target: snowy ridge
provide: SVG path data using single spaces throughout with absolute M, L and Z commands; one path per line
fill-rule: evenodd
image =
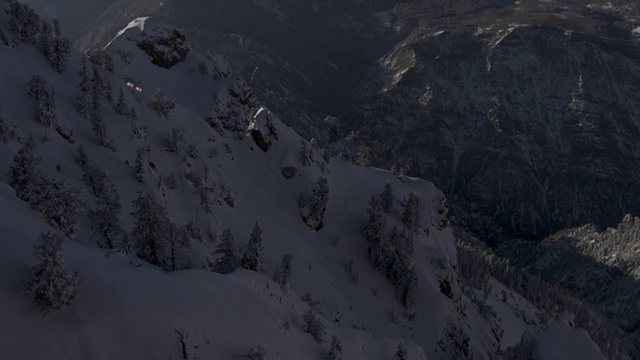
M 4 86 L 0 88 L 0 201 L 1 207 L 0 296 L 0 353 L 12 359 L 142 359 L 177 358 L 223 359 L 240 358 L 262 346 L 269 359 L 325 359 L 332 353 L 346 359 L 389 359 L 406 347 L 405 359 L 498 358 L 527 331 L 538 335 L 542 358 L 551 359 L 561 352 L 573 357 L 588 348 L 595 359 L 603 356 L 584 331 L 553 322 L 545 333 L 546 323 L 528 323 L 525 319 L 536 315 L 518 313 L 515 301 L 495 302 L 496 315 L 482 315 L 463 290 L 457 271 L 455 236 L 447 221 L 444 195 L 432 183 L 330 158 L 321 148 L 299 136 L 259 103 L 246 82 L 232 74 L 220 56 L 198 54 L 170 28 L 146 39 L 122 31 L 102 53 L 94 54 L 93 63 L 72 51 L 66 71 L 56 71 L 34 43 L 18 41 L 8 25 L 11 14 L 0 12 L 0 27 L 8 43 L 0 46 L 0 73 Z M 16 196 L 16 184 L 9 170 L 15 166 L 14 158 L 28 143 L 28 136 L 34 137 L 36 155 L 42 157 L 35 176 L 62 181 L 78 190 L 85 210 L 65 241 L 62 254 L 69 269 L 82 278 L 72 304 L 42 316 L 33 309 L 33 299 L 20 293 L 26 278 L 24 266 L 38 262 L 31 251 L 40 232 L 61 233 L 47 212 L 41 211 Z M 394 226 L 411 237 L 411 253 L 395 252 L 415 269 L 418 291 L 416 304 L 402 306 L 398 293 L 406 283 L 396 286 L 370 263 L 365 232 L 370 197 L 379 198 L 387 183 L 393 190 L 383 230 L 386 237 Z M 185 242 L 153 266 L 153 257 L 141 250 L 137 201 L 144 195 L 162 206 L 169 222 L 186 231 Z M 226 275 L 212 271 L 221 257 L 216 253 L 231 233 L 238 247 L 249 248 L 248 240 L 256 223 L 262 229 L 261 272 L 238 268 Z M 95 212 L 104 199 L 99 180 L 108 180 L 115 186 L 122 210 L 107 240 Z M 164 54 L 187 48 L 168 69 L 149 53 L 165 45 L 165 35 L 180 42 Z M 315 341 L 302 316 L 312 313 L 325 325 L 322 341 Z M 290 282 L 270 275 L 278 272 L 284 254 L 293 256 Z M 405 204 L 414 197 L 419 209 L 409 230 Z M 509 335 L 509 342 L 497 335 L 501 326 Z M 573 335 L 571 343 L 552 340 Z M 341 343 L 340 353 L 332 340 L 333 335 Z M 506 288 L 513 300 L 522 298 Z M 141 47 L 141 41 L 157 41 Z M 80 145 L 87 156 L 82 160 Z

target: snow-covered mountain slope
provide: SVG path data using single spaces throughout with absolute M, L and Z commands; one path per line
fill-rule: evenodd
M 604 231 L 598 231 L 593 225 L 562 230 L 540 243 L 517 241 L 505 243 L 498 249 L 499 253 L 512 259 L 516 265 L 540 276 L 551 283 L 569 289 L 613 319 L 638 342 L 640 327 L 640 317 L 637 302 L 640 292 L 640 248 L 638 241 L 640 230 L 640 219 L 627 215 L 616 228 L 609 228 Z
M 222 57 L 198 54 L 179 30 L 153 18 L 134 19 L 105 49 L 88 60 L 78 53 L 65 51 L 61 35 L 49 37 L 29 26 L 42 23 L 13 1 L 9 12 L 0 11 L 0 104 L 3 110 L 0 125 L 0 250 L 0 353 L 11 359 L 143 359 L 176 358 L 225 359 L 240 358 L 262 346 L 269 359 L 322 359 L 339 350 L 343 359 L 423 359 L 500 358 L 503 352 L 538 352 L 543 359 L 574 358 L 587 351 L 594 358 L 628 356 L 624 337 L 611 339 L 601 335 L 598 347 L 583 330 L 574 328 L 565 320 L 547 321 L 571 306 L 562 304 L 553 311 L 541 311 L 489 276 L 502 298 L 479 283 L 464 285 L 458 270 L 454 231 L 448 225 L 443 194 L 431 183 L 333 159 L 314 144 L 302 139 L 259 102 L 245 82 L 231 73 Z M 81 279 L 71 304 L 45 314 L 35 311 L 33 294 L 21 294 L 29 277 L 24 267 L 40 261 L 32 252 L 40 233 L 65 237 L 62 253 L 40 258 L 45 263 L 61 255 L 70 272 L 77 272 Z M 40 308 L 59 296 L 34 289 Z M 599 331 L 617 334 L 605 321 Z M 490 306 L 469 294 L 489 299 Z M 381 197 L 387 183 L 393 191 Z M 291 271 L 284 265 L 291 254 Z M 239 252 L 242 267 L 233 258 Z M 238 248 L 228 247 L 233 237 Z M 59 277 L 47 289 L 62 282 Z

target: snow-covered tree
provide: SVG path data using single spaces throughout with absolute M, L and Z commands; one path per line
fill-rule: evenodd
M 81 278 L 76 273 L 70 274 L 67 270 L 62 254 L 62 250 L 63 238 L 58 234 L 47 232 L 39 235 L 38 240 L 34 247 L 34 253 L 38 260 L 38 264 L 34 266 L 27 266 L 27 273 L 28 279 L 25 289 L 25 293 L 33 295 L 38 309 L 45 313 L 52 310 L 56 310 L 70 304 L 76 294 L 76 288 Z
M 300 159 L 301 163 L 305 166 L 310 166 L 313 160 L 313 154 L 312 150 L 305 140 L 301 140 L 300 155 Z
M 137 197 L 133 202 L 134 211 L 130 214 L 135 218 L 134 228 L 131 234 L 134 240 L 137 254 L 141 259 L 145 260 L 154 265 L 166 268 L 168 235 L 169 231 L 169 222 L 166 209 L 154 198 L 150 195 L 139 192 Z
M 63 74 L 68 66 L 71 55 L 72 48 L 71 43 L 68 38 L 61 33 L 60 26 L 58 20 L 54 18 L 53 23 L 54 31 L 54 35 L 51 46 L 51 50 L 49 56 L 50 61 L 55 70 Z
M 521 340 L 517 345 L 507 348 L 504 353 L 504 358 L 512 360 L 539 360 L 543 359 L 542 355 L 540 354 L 536 337 L 530 333 L 524 333 Z
M 401 291 L 400 298 L 401 302 L 405 309 L 405 310 L 410 311 L 416 306 L 419 292 L 417 272 L 415 267 L 411 267 L 407 274 L 404 277 L 404 281 L 400 290 Z
M 223 274 L 228 274 L 234 272 L 240 265 L 241 260 L 238 249 L 235 245 L 233 236 L 230 229 L 225 229 L 221 236 L 221 241 L 214 252 L 214 255 L 219 255 L 219 257 L 214 264 L 212 268 L 213 271 Z
M 274 275 L 274 281 L 281 285 L 282 288 L 285 289 L 289 286 L 291 277 L 292 275 L 293 255 L 289 254 L 285 254 L 282 258 L 281 263 L 277 269 Z
M 404 201 L 403 207 L 402 220 L 404 224 L 409 230 L 413 232 L 417 231 L 420 225 L 422 214 L 422 207 L 421 200 L 416 194 L 412 192 Z
M 142 183 L 144 180 L 145 176 L 145 172 L 143 164 L 143 150 L 139 148 L 136 152 L 135 165 L 135 178 L 138 182 Z
M 10 185 L 15 189 L 17 197 L 25 201 L 29 201 L 28 195 L 34 184 L 33 183 L 36 178 L 40 176 L 38 168 L 40 157 L 35 154 L 35 142 L 33 138 L 29 137 L 23 146 L 18 151 L 14 157 L 12 166 L 10 168 Z
M 27 85 L 28 89 L 31 96 L 36 100 L 40 101 L 45 92 L 48 88 L 48 83 L 46 79 L 39 75 L 33 75 Z
M 114 186 L 113 190 L 109 191 L 112 195 L 98 198 L 97 202 L 97 206 L 92 212 L 92 216 L 99 238 L 99 245 L 109 248 L 114 248 L 117 244 L 117 238 L 122 234 L 122 230 L 119 224 L 119 218 L 121 211 L 121 207 L 118 194 Z
M 79 85 L 79 91 L 76 96 L 75 107 L 78 112 L 82 117 L 86 119 L 90 119 L 90 108 L 88 103 L 87 96 L 91 91 L 91 85 L 87 74 L 86 59 L 83 55 L 80 62 L 80 69 L 78 74 L 80 78 Z
M 92 109 L 97 110 L 101 108 L 100 100 L 103 96 L 110 100 L 111 96 L 111 88 L 110 84 L 107 80 L 103 78 L 98 67 L 94 65 L 92 67 L 92 75 L 90 80 L 91 86 L 92 105 Z
M 330 345 L 330 349 L 328 355 L 328 359 L 331 360 L 341 360 L 343 356 L 341 356 L 343 351 L 341 341 L 336 337 L 338 336 L 332 335 L 332 340 Z
M 313 204 L 309 210 L 303 206 L 303 212 L 302 217 L 306 224 L 311 228 L 318 231 L 324 226 L 323 221 L 324 214 L 326 210 L 326 205 L 328 201 L 329 190 L 328 181 L 326 177 L 320 177 L 314 185 L 312 190 L 314 198 Z
M 370 261 L 378 271 L 384 271 L 386 267 L 388 260 L 387 248 L 385 231 L 386 229 L 386 219 L 377 200 L 372 196 L 368 206 L 368 222 L 365 228 L 365 237 L 368 243 L 368 256 Z
M 406 348 L 404 342 L 399 342 L 397 346 L 397 350 L 393 358 L 393 360 L 407 360 L 408 358 L 408 356 Z
M 96 48 L 91 51 L 88 55 L 91 62 L 95 65 L 99 66 L 112 73 L 113 73 L 114 69 L 114 62 L 112 57 L 109 52 L 104 49 L 100 48 Z M 110 96 L 106 97 L 111 100 Z
M 109 149 L 114 150 L 115 148 L 112 140 L 108 136 L 105 122 L 100 111 L 95 109 L 92 109 L 90 117 L 93 132 L 97 143 L 102 146 Z
M 119 94 L 117 100 L 116 107 L 115 109 L 117 113 L 121 115 L 128 116 L 130 113 L 129 107 L 127 105 L 126 101 L 122 87 L 120 87 L 119 90 Z
M 176 227 L 173 223 L 169 223 L 168 234 L 168 245 L 169 255 L 167 268 L 172 271 L 176 271 L 181 266 L 180 261 L 180 254 L 182 250 L 190 247 L 190 240 L 188 232 L 186 226 Z
M 314 308 L 309 308 L 304 312 L 303 317 L 303 321 L 305 325 L 304 330 L 312 335 L 314 339 L 317 343 L 322 343 L 324 339 L 326 332 L 326 328 L 323 322 L 319 313 Z
M 56 103 L 54 95 L 54 88 L 45 88 L 39 97 L 38 112 L 38 121 L 47 127 L 57 123 L 57 117 L 55 112 L 56 108 Z
M 380 197 L 380 205 L 382 209 L 385 213 L 389 213 L 392 207 L 394 199 L 393 189 L 390 182 L 386 182 L 384 189 Z
M 45 217 L 49 224 L 62 231 L 69 236 L 73 236 L 78 226 L 80 217 L 84 212 L 84 204 L 81 197 L 81 193 L 70 185 L 64 180 L 51 179 L 43 176 L 37 176 L 33 182 L 33 185 L 27 195 L 28 201 L 32 208 L 40 213 Z
M 150 98 L 149 106 L 154 110 L 161 116 L 168 117 L 170 113 L 175 107 L 175 102 L 165 97 L 161 89 L 157 88 L 152 94 Z
M 83 172 L 84 172 L 89 164 L 89 159 L 86 150 L 83 145 L 79 145 L 77 151 L 75 161 L 76 159 L 76 163 L 80 168 Z
M 250 360 L 264 360 L 267 358 L 267 354 L 265 348 L 260 345 L 259 345 L 255 348 L 251 348 L 247 354 L 247 358 Z
M 105 171 L 95 166 L 87 164 L 83 171 L 83 175 L 82 179 L 84 183 L 88 186 L 91 191 L 93 195 L 99 198 L 104 196 L 107 191 L 107 187 L 110 182 L 108 175 Z
M 211 213 L 211 206 L 213 202 L 211 198 L 211 188 L 207 187 L 201 177 L 191 172 L 187 172 L 186 178 L 191 181 L 194 188 L 196 194 L 200 200 L 200 204 L 203 210 L 207 213 Z
M 407 256 L 402 252 L 395 249 L 392 250 L 390 249 L 387 255 L 387 260 L 386 273 L 387 277 L 395 287 L 401 287 L 405 282 L 409 267 L 409 260 Z
M 10 131 L 8 127 L 2 114 L 2 110 L 0 107 L 0 143 L 4 144 L 8 143 L 10 138 L 9 135 Z
M 371 152 L 371 148 L 367 145 L 365 144 L 361 144 L 358 149 L 355 159 L 355 163 L 358 165 L 365 167 L 369 166 L 369 160 Z
M 9 43 L 2 29 L 0 29 L 0 43 L 4 45 L 5 46 L 9 46 Z
M 87 64 L 86 57 L 82 55 L 80 62 L 78 76 L 80 77 L 79 86 L 79 87 L 81 94 L 86 94 L 90 92 L 91 88 L 87 71 Z
M 40 26 L 40 36 L 38 40 L 38 47 L 41 52 L 48 58 L 51 54 L 52 46 L 52 27 L 50 23 L 46 19 L 42 19 Z
M 116 246 L 116 238 L 123 232 L 119 224 L 119 217 L 121 210 L 120 198 L 115 185 L 110 179 L 106 172 L 98 168 L 86 163 L 83 170 L 83 181 L 89 187 L 93 194 L 97 199 L 95 208 L 91 211 L 92 218 L 94 222 L 95 230 L 98 236 L 100 245 L 108 248 L 112 248 Z
M 443 357 L 447 359 L 452 359 L 469 360 L 473 358 L 473 353 L 470 348 L 470 338 L 464 331 L 462 327 L 451 318 L 449 318 L 445 328 L 444 339 L 438 341 L 437 345 L 440 351 L 443 352 Z
M 170 133 L 165 136 L 162 140 L 163 140 L 164 149 L 169 152 L 177 152 L 180 146 L 180 144 L 184 142 L 184 129 L 173 128 Z
M 10 1 L 8 9 L 6 11 L 9 15 L 9 28 L 14 33 L 16 41 L 19 43 L 30 44 L 34 44 L 36 40 L 36 36 L 40 29 L 41 19 L 40 17 L 32 8 L 25 4 L 15 1 Z
M 262 263 L 263 261 L 261 251 L 262 253 L 262 231 L 257 222 L 253 229 L 247 246 L 243 255 L 241 264 L 242 268 L 259 272 L 263 271 L 262 270 Z

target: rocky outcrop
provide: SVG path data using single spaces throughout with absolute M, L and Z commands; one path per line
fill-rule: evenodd
M 155 32 L 151 35 L 141 34 L 140 38 L 137 42 L 137 46 L 147 54 L 153 64 L 165 68 L 170 68 L 184 59 L 187 55 L 189 51 L 185 36 L 178 29 L 169 30 L 165 28 Z

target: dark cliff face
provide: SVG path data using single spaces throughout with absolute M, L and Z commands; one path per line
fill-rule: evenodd
M 411 159 L 411 173 L 434 180 L 462 210 L 464 223 L 487 235 L 540 238 L 563 227 L 593 222 L 599 225 L 614 225 L 628 212 L 640 212 L 639 194 L 640 126 L 640 49 L 631 42 L 599 38 L 550 27 L 522 26 L 499 31 L 473 34 L 448 32 L 432 34 L 405 42 L 380 62 L 387 76 L 376 76 L 364 87 L 362 103 L 371 105 L 362 108 L 362 135 L 368 139 L 380 139 L 383 133 L 396 135 L 375 160 L 389 165 L 398 161 L 398 153 Z

